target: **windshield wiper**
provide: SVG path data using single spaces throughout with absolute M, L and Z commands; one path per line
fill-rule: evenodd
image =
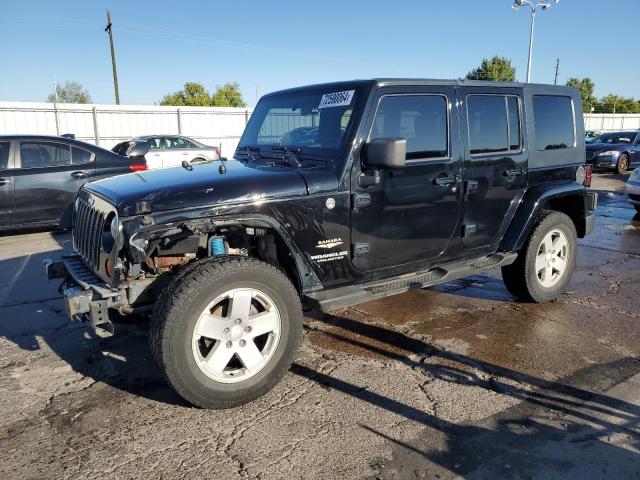
M 284 146 L 275 146 L 271 148 L 274 151 L 281 151 L 285 154 L 284 158 L 291 167 L 298 168 L 302 166 L 300 161 L 296 155 L 302 150 L 299 148 L 292 148 Z
M 261 157 L 262 157 L 261 152 L 259 147 L 247 146 L 240 146 L 236 148 L 239 151 L 245 151 L 248 159 L 253 162 L 257 162 L 257 159 L 254 153 Z

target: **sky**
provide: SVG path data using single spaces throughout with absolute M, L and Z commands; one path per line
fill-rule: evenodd
M 261 94 L 289 87 L 328 81 L 378 77 L 463 78 L 486 57 L 498 55 L 511 59 L 520 81 L 525 79 L 529 38 L 530 10 L 522 8 L 516 13 L 508 0 L 333 1 L 221 1 L 163 0 L 147 1 L 117 0 L 0 0 L 0 101 L 44 101 L 53 88 L 53 74 L 59 84 L 68 80 L 80 82 L 90 93 L 94 103 L 114 103 L 113 82 L 108 37 L 104 30 L 107 7 L 112 12 L 121 104 L 153 104 L 188 81 L 200 82 L 209 90 L 228 82 L 238 82 L 247 104 L 253 105 Z M 553 83 L 556 59 L 560 58 L 559 83 L 572 76 L 591 78 L 595 83 L 597 97 L 609 94 L 640 97 L 640 68 L 638 31 L 640 0 L 563 0 L 537 15 L 532 73 L 532 82 Z

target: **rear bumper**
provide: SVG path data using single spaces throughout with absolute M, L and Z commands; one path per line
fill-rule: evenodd
M 640 182 L 636 182 L 629 180 L 626 187 L 626 192 L 628 196 L 631 203 L 635 205 L 640 205 Z

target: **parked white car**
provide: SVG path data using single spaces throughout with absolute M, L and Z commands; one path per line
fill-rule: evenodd
M 150 145 L 149 151 L 145 156 L 148 168 L 151 169 L 164 168 L 182 165 L 185 160 L 190 163 L 208 162 L 216 160 L 220 158 L 219 148 L 205 145 L 193 139 L 182 136 L 170 135 L 152 135 L 138 137 L 119 143 L 111 150 L 121 155 L 125 155 L 138 143 L 145 142 Z
M 637 212 L 640 213 L 640 167 L 637 167 L 632 173 L 627 183 L 626 190 L 628 196 L 630 201 L 634 206 Z

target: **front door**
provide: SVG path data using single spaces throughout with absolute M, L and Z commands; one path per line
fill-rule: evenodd
M 354 162 L 352 173 L 353 206 L 352 211 L 352 252 L 354 265 L 359 271 L 374 272 L 376 277 L 384 277 L 386 268 L 389 274 L 421 268 L 444 254 L 459 224 L 461 156 L 456 140 L 459 134 L 455 105 L 456 89 L 447 87 L 383 88 L 375 95 L 373 112 L 368 122 L 368 139 L 396 137 L 405 138 L 407 143 L 406 165 L 403 169 L 381 170 L 378 184 L 368 185 L 373 172 L 368 172 L 359 159 Z
M 14 201 L 13 164 L 11 156 L 11 142 L 6 141 L 0 142 L 0 227 L 5 227 L 14 224 Z
M 516 209 L 527 184 L 528 153 L 525 148 L 522 107 L 523 101 L 521 89 L 498 88 L 494 89 L 466 87 L 461 90 L 462 109 L 460 117 L 465 119 L 466 126 L 463 130 L 466 141 L 464 167 L 465 195 L 464 199 L 463 244 L 466 249 L 492 250 L 506 229 Z

